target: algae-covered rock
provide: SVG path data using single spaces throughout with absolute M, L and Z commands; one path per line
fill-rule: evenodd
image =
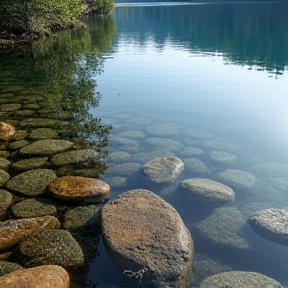
M 7 210 L 13 203 L 13 198 L 12 194 L 5 190 L 1 189 L 0 190 L 0 218 L 5 214 Z
M 35 140 L 45 139 L 49 139 L 58 138 L 58 132 L 56 130 L 49 128 L 38 128 L 38 129 L 31 130 L 33 131 L 29 134 L 30 138 L 31 138 Z
M 10 161 L 4 158 L 0 158 L 0 170 L 3 170 L 7 172 L 11 163 Z
M 33 143 L 21 149 L 20 152 L 21 155 L 52 155 L 57 153 L 66 151 L 70 149 L 74 146 L 74 143 L 70 142 L 71 141 L 52 139 L 46 139 L 44 140 L 40 140 Z
M 135 154 L 134 155 L 132 159 L 135 162 L 139 163 L 144 164 L 153 159 L 159 157 L 169 156 L 173 155 L 170 149 L 169 148 L 166 148 L 162 149 L 149 152 L 143 152 Z
M 225 151 L 236 151 L 240 148 L 230 143 L 224 142 L 221 140 L 215 140 L 211 139 L 213 140 L 208 140 L 204 141 L 204 147 L 209 149 Z
M 5 171 L 4 170 L 0 170 L 0 187 L 1 187 L 10 179 L 10 175 Z
M 24 140 L 20 140 L 18 141 L 17 141 L 10 143 L 8 148 L 11 150 L 17 150 L 22 148 L 28 145 L 29 143 L 28 141 Z
M 110 177 L 106 179 L 106 181 L 112 188 L 123 187 L 127 185 L 127 178 L 123 177 L 119 177 L 115 176 L 116 177 Z
M 12 103 L 14 104 L 2 104 L 0 107 L 0 111 L 7 112 L 14 111 L 19 109 L 23 106 L 21 104 L 15 103 L 16 104 Z
M 209 167 L 201 161 L 199 159 L 195 158 L 185 158 L 187 159 L 183 159 L 185 166 L 185 167 L 193 172 L 198 173 L 202 173 L 206 174 L 207 173 L 211 173 L 211 171 Z
M 119 147 L 120 150 L 131 151 L 137 151 L 139 149 L 137 141 L 126 138 L 116 137 L 114 139 L 113 137 L 113 142 L 116 147 Z
M 102 209 L 101 217 L 102 221 L 102 235 L 105 246 L 110 256 L 116 264 L 122 270 L 143 271 L 141 281 L 151 287 L 189 287 L 182 285 L 182 281 L 188 277 L 189 272 L 192 260 L 192 242 L 190 234 L 176 210 L 162 199 L 151 192 L 147 190 L 138 189 L 123 193 L 114 200 L 109 202 Z M 176 286 L 170 286 L 171 282 Z
M 169 156 L 167 157 L 158 157 L 154 159 L 151 160 L 144 165 L 143 165 L 141 169 L 141 173 L 144 177 L 153 182 L 158 183 L 170 183 L 176 180 L 179 176 L 184 168 L 184 164 L 181 159 L 178 158 L 173 156 Z
M 11 166 L 11 168 L 17 170 L 22 171 L 34 169 L 43 168 L 47 166 L 49 166 L 48 161 L 48 157 L 37 157 L 33 158 L 24 159 L 14 162 Z
M 24 218 L 39 217 L 49 215 L 55 216 L 57 212 L 57 208 L 53 205 L 49 204 L 54 202 L 47 200 L 49 199 L 41 198 L 31 198 L 33 199 L 28 199 L 15 204 L 11 207 L 12 212 L 15 218 Z
M 23 270 L 24 268 L 18 264 L 13 262 L 4 261 L 0 261 L 0 277 L 1 277 L 7 274 L 14 272 L 14 271 Z M 1 281 L 0 279 L 0 283 L 1 285 Z M 5 288 L 7 287 L 6 285 Z
M 66 122 L 54 119 L 44 118 L 28 118 L 30 119 L 26 119 L 20 122 L 20 126 L 22 129 L 37 128 L 45 128 L 60 129 L 66 126 L 67 126 L 68 123 Z
M 56 229 L 48 229 L 46 230 L 38 231 L 25 238 L 20 244 L 17 250 L 17 257 L 20 263 L 25 267 L 30 267 L 42 265 L 58 265 L 63 267 L 68 270 L 75 270 L 81 267 L 84 263 L 84 256 L 81 248 L 77 241 L 73 237 L 70 232 L 66 230 Z
M 45 217 L 28 218 L 26 219 L 8 220 L 0 223 L 0 250 L 5 250 L 13 246 L 21 241 L 25 237 L 31 233 L 37 230 L 49 229 L 54 228 L 60 228 L 60 223 L 56 218 L 52 216 L 43 216 Z
M 222 207 L 215 210 L 212 215 L 198 223 L 192 228 L 194 232 L 208 243 L 212 243 L 226 248 L 230 248 L 238 250 L 246 250 L 251 249 L 250 245 L 240 234 L 241 229 L 246 223 L 246 219 L 236 208 L 230 208 Z
M 59 178 L 54 182 L 49 185 L 49 190 L 53 197 L 65 200 L 71 201 L 75 201 L 80 200 L 90 202 L 98 202 L 102 201 L 104 197 L 108 194 L 110 190 L 110 186 L 105 182 L 101 180 L 97 179 L 81 177 L 73 176 L 65 176 Z
M 0 287 L 11 288 L 37 288 L 68 288 L 70 287 L 69 274 L 65 270 L 65 269 L 59 266 L 53 265 L 45 265 L 36 267 L 23 270 L 15 271 L 0 278 Z
M 33 197 L 38 196 L 42 194 L 46 191 L 46 187 L 53 181 L 57 179 L 55 172 L 49 169 L 33 169 L 19 174 L 6 183 L 6 187 L 11 190 L 18 193 L 28 197 Z
M 26 138 L 28 134 L 26 130 L 18 130 L 16 131 L 15 132 L 15 136 L 14 134 L 13 139 L 17 140 L 15 141 L 24 140 L 25 136 Z
M 233 271 L 229 272 L 225 272 L 214 275 L 207 278 L 201 283 L 200 288 L 216 288 L 220 287 L 239 288 L 266 288 L 282 288 L 282 285 L 277 281 L 262 274 L 254 272 L 238 271 Z

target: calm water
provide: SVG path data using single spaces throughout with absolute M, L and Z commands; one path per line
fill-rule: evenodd
M 254 3 L 231 4 L 151 3 L 118 4 L 111 17 L 88 20 L 87 28 L 61 33 L 48 41 L 35 43 L 28 47 L 0 51 L 0 88 L 10 84 L 23 85 L 32 91 L 44 91 L 50 103 L 59 103 L 46 110 L 38 111 L 33 117 L 61 118 L 65 111 L 64 103 L 69 103 L 73 116 L 70 120 L 71 129 L 63 134 L 63 138 L 71 139 L 77 137 L 92 145 L 95 141 L 104 146 L 103 160 L 109 168 L 99 176 L 112 185 L 110 199 L 130 189 L 143 188 L 148 189 L 159 195 L 176 208 L 190 231 L 194 242 L 194 269 L 193 287 L 197 287 L 203 277 L 229 269 L 260 272 L 286 285 L 288 281 L 288 248 L 268 241 L 255 234 L 247 223 L 237 227 L 232 219 L 227 219 L 229 228 L 249 245 L 249 249 L 243 250 L 216 244 L 198 235 L 195 226 L 213 214 L 214 210 L 195 208 L 181 202 L 177 193 L 177 187 L 183 179 L 200 177 L 218 180 L 218 173 L 231 169 L 256 173 L 264 185 L 255 188 L 257 193 L 243 194 L 235 188 L 236 196 L 235 202 L 226 206 L 238 211 L 246 218 L 258 207 L 288 207 L 288 112 L 288 4 Z M 183 160 L 187 166 L 176 182 L 169 186 L 152 186 L 139 177 L 139 166 L 152 158 L 166 155 L 175 155 Z M 100 254 L 91 265 L 89 277 L 96 287 L 140 287 L 137 282 L 123 275 L 108 257 L 100 240 L 99 249 Z M 236 160 L 232 162 L 213 161 L 210 155 L 212 151 L 227 152 Z M 25 114 L 1 112 L 0 116 L 3 121 L 11 117 L 16 121 L 25 119 Z M 265 162 L 270 168 L 269 172 L 255 170 L 254 166 Z M 200 266 L 209 263 L 205 266 L 208 272 L 201 274 Z M 195 155 L 195 148 L 202 151 L 199 155 Z M 118 151 L 127 153 L 120 157 Z M 194 158 L 194 166 L 188 161 Z

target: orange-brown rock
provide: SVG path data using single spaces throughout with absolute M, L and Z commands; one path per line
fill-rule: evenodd
M 65 269 L 60 266 L 54 265 L 45 265 L 23 270 L 16 271 L 1 277 L 0 278 L 0 287 L 11 288 L 69 288 L 70 286 L 69 275 Z
M 48 188 L 52 195 L 56 198 L 67 200 L 81 200 L 91 202 L 99 202 L 108 194 L 110 190 L 110 186 L 106 183 L 98 179 L 89 178 L 73 176 L 67 176 L 59 178 L 54 182 L 50 183 Z
M 0 122 L 0 140 L 2 140 L 6 141 L 10 139 L 15 133 L 15 131 L 14 127 L 6 123 L 2 122 Z
M 129 270 L 137 273 L 133 275 L 141 277 L 142 282 L 148 285 L 147 287 L 179 287 L 183 288 L 190 287 L 189 278 L 189 271 L 191 266 L 193 250 L 192 241 L 190 234 L 176 210 L 161 198 L 148 190 L 138 189 L 121 194 L 114 200 L 107 203 L 102 209 L 101 215 L 102 223 L 102 235 L 105 246 L 110 256 L 119 268 L 124 271 Z
M 8 220 L 0 223 L 0 251 L 5 250 L 13 246 L 21 241 L 24 237 L 33 232 L 39 229 L 43 229 L 60 228 L 60 223 L 56 218 L 52 216 L 43 216 L 45 217 L 28 218 L 26 219 Z

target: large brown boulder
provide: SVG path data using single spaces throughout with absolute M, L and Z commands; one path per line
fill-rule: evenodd
M 129 191 L 120 195 L 114 200 L 105 205 L 102 210 L 102 233 L 103 241 L 109 254 L 118 267 L 126 273 L 137 272 L 134 276 L 151 287 L 190 287 L 189 278 L 189 272 L 192 261 L 193 247 L 192 240 L 190 234 L 176 210 L 162 199 L 151 192 L 147 190 L 138 189 Z
M 69 275 L 64 268 L 56 265 L 45 265 L 23 270 L 16 271 L 6 275 L 0 278 L 0 287 L 11 288 L 69 288 L 70 286 Z
M 110 190 L 110 186 L 105 182 L 98 179 L 89 178 L 76 176 L 66 176 L 57 179 L 56 181 L 51 183 L 48 188 L 52 195 L 56 198 L 67 200 L 80 200 L 90 202 L 99 202 L 108 194 Z

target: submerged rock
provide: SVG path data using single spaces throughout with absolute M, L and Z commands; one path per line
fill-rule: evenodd
M 10 179 L 10 175 L 5 171 L 4 170 L 0 170 L 0 187 L 1 187 Z
M 12 194 L 5 190 L 1 189 L 0 190 L 0 218 L 5 215 L 5 214 L 7 210 L 13 203 L 13 198 Z
M 209 153 L 209 157 L 211 160 L 211 161 L 224 164 L 227 164 L 235 162 L 237 158 L 235 155 L 220 151 L 213 151 Z
M 184 145 L 180 142 L 175 140 L 170 139 L 158 138 L 149 138 L 145 141 L 150 145 L 154 146 L 158 148 L 167 148 L 171 150 L 172 151 L 176 151 L 180 150 L 183 146 Z
M 108 194 L 110 190 L 110 186 L 106 183 L 98 179 L 88 178 L 84 177 L 70 176 L 65 176 L 60 178 L 59 178 L 54 182 L 49 185 L 49 190 L 52 195 L 56 198 L 72 201 L 79 200 L 90 202 L 99 202 Z
M 48 169 L 36 169 L 27 171 L 17 175 L 7 182 L 6 187 L 11 190 L 18 193 L 22 194 L 28 197 L 33 197 L 38 196 L 42 194 L 46 191 L 46 188 L 51 182 L 56 180 L 57 178 L 56 174 L 52 170 Z
M 145 134 L 143 132 L 135 130 L 136 131 L 132 130 L 131 131 L 127 131 L 118 133 L 117 136 L 118 137 L 126 138 L 137 139 L 141 139 L 145 137 Z
M 24 148 L 20 149 L 20 154 L 23 155 L 51 155 L 68 150 L 74 146 L 74 143 L 64 140 L 48 139 L 44 139 L 46 140 L 40 140 L 33 143 L 24 147 Z
M 6 159 L 2 158 L 0 158 L 0 170 L 3 170 L 7 172 L 10 166 L 11 162 Z
M 200 288 L 212 288 L 219 287 L 240 288 L 258 288 L 263 287 L 272 288 L 282 288 L 282 285 L 277 281 L 262 274 L 254 272 L 234 271 L 229 272 L 225 272 L 214 275 L 207 278 L 201 283 Z
M 201 161 L 199 159 L 193 158 L 188 158 L 183 160 L 185 164 L 185 167 L 190 170 L 197 173 L 211 173 L 211 171 L 209 167 Z
M 137 163 L 125 163 L 123 164 L 119 164 L 115 165 L 110 168 L 109 167 L 106 171 L 107 174 L 114 175 L 127 176 L 131 176 L 133 173 L 138 172 L 141 167 L 141 164 Z
M 220 140 L 208 140 L 204 141 L 204 147 L 205 147 L 209 149 L 217 150 L 232 151 L 239 150 L 239 147 L 236 146 L 232 144 L 225 142 L 224 142 Z
M 204 150 L 200 149 L 201 148 L 191 147 L 185 147 L 184 150 L 183 148 L 179 154 L 185 156 L 197 156 L 205 154 Z
M 123 163 L 129 161 L 131 158 L 131 154 L 128 153 L 123 151 L 117 151 L 112 153 L 111 153 L 109 158 L 112 162 L 117 163 Z
M 6 123 L 2 122 L 0 122 L 0 140 L 6 141 L 10 139 L 13 135 L 14 137 L 15 131 L 14 127 Z
M 10 168 L 21 171 L 35 169 L 42 168 L 48 166 L 48 157 L 37 157 L 33 158 L 23 159 L 13 163 Z
M 135 154 L 132 159 L 136 162 L 139 163 L 144 164 L 149 161 L 155 158 L 160 157 L 169 156 L 173 155 L 171 152 L 171 150 L 167 148 L 163 148 L 165 149 L 156 150 L 151 152 L 143 152 Z
M 54 265 L 45 265 L 41 266 L 18 271 L 13 272 L 2 277 L 0 277 L 0 287 L 11 288 L 30 288 L 34 287 L 41 288 L 69 288 L 70 286 L 69 275 L 64 268 Z
M 50 139 L 57 138 L 58 136 L 58 132 L 52 129 L 48 128 L 37 128 L 39 129 L 32 130 L 32 131 L 29 136 L 33 139 Z
M 41 265 L 58 265 L 63 267 L 69 270 L 75 270 L 81 267 L 84 263 L 84 256 L 81 248 L 77 241 L 73 237 L 70 232 L 66 230 L 54 229 L 48 229 L 46 230 L 38 231 L 25 238 L 20 244 L 16 251 L 17 255 L 16 256 L 24 267 L 31 267 Z
M 141 169 L 141 173 L 144 177 L 153 182 L 158 183 L 170 183 L 176 180 L 179 176 L 184 168 L 184 163 L 178 158 L 173 156 L 170 156 L 166 157 L 158 157 L 152 160 L 151 160 L 144 165 L 143 165 Z
M 0 261 L 0 277 L 18 270 L 23 270 L 24 268 L 18 264 L 16 263 L 5 261 Z M 1 284 L 1 279 L 0 282 Z
M 218 182 L 207 179 L 197 178 L 193 178 L 191 179 L 186 179 L 182 181 L 178 192 L 181 198 L 186 201 L 189 201 L 193 204 L 201 202 L 205 202 L 208 204 L 221 204 L 230 202 L 234 201 L 235 197 L 234 191 L 229 187 L 225 185 Z
M 179 287 L 175 283 L 181 287 L 189 287 L 180 285 L 188 276 L 192 260 L 193 247 L 190 234 L 176 210 L 162 199 L 151 192 L 147 190 L 138 189 L 129 191 L 118 196 L 115 200 L 109 202 L 103 207 L 101 216 L 102 222 L 102 235 L 105 246 L 109 254 L 113 260 L 121 270 L 129 270 L 137 272 L 143 283 L 148 283 L 149 287 L 168 287 Z
M 268 208 L 270 209 L 265 209 L 257 212 L 249 218 L 249 222 L 254 231 L 261 236 L 266 239 L 279 244 L 288 246 L 288 209 L 284 209 Z
M 13 220 L 8 220 L 0 223 L 0 250 L 5 250 L 13 246 L 21 241 L 24 237 L 37 230 L 55 228 L 60 228 L 60 223 L 56 218 L 52 216 L 46 216 L 42 217 L 32 218 Z
M 151 136 L 173 136 L 178 136 L 180 132 L 183 128 L 180 126 L 173 123 L 169 123 L 171 124 L 166 124 L 152 125 L 148 127 L 147 128 L 147 134 Z
M 280 163 L 261 163 L 256 165 L 251 168 L 251 172 L 257 176 L 263 178 L 263 179 L 268 178 L 280 178 L 282 177 L 287 178 L 288 172 L 288 165 L 287 165 Z
M 28 141 L 24 140 L 20 140 L 18 141 L 17 141 L 10 143 L 8 148 L 11 150 L 17 150 L 22 148 L 28 145 L 29 143 Z

